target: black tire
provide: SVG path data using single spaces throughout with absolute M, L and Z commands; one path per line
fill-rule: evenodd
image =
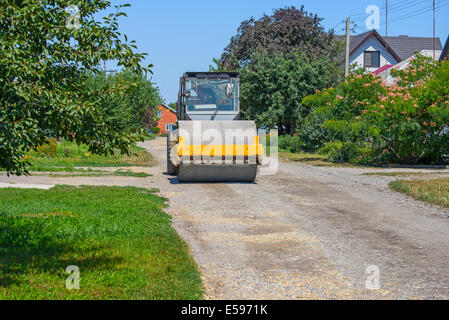
M 176 175 L 177 173 L 176 168 L 172 162 L 170 158 L 171 151 L 172 145 L 170 141 L 171 132 L 168 132 L 167 137 L 167 171 L 168 175 Z

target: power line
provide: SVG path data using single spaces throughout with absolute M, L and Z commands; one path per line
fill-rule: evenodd
M 408 9 L 427 3 L 427 1 L 424 1 L 420 0 L 418 1 L 410 2 L 405 5 L 403 5 L 399 7 L 395 7 L 391 8 L 393 6 L 388 5 L 388 15 L 393 16 L 397 13 L 402 13 Z M 364 17 L 353 19 L 355 21 L 364 21 L 366 16 L 366 13 Z M 381 10 L 379 14 L 381 15 L 385 15 L 387 14 L 387 10 Z M 423 8 L 419 9 L 416 10 L 422 10 Z
M 420 15 L 434 11 L 433 10 L 433 8 L 424 8 L 426 9 L 422 9 L 419 11 L 415 12 L 412 14 L 408 14 L 401 16 L 389 21 L 389 23 L 393 23 L 401 21 Z M 445 6 L 449 5 L 449 1 L 445 1 L 447 2 L 444 2 L 438 6 L 435 7 L 435 11 Z M 381 25 L 385 25 L 385 23 L 381 23 Z
M 388 6 L 389 12 L 393 12 L 398 11 L 401 9 L 413 6 L 416 6 L 417 4 L 425 2 L 425 0 L 415 0 L 409 1 L 411 0 L 404 0 L 406 1 L 401 1 L 395 4 L 391 4 Z M 359 12 L 361 13 L 357 13 L 350 15 L 354 21 L 355 20 L 364 19 L 363 15 L 364 16 L 366 16 L 366 12 Z M 385 13 L 387 8 L 385 7 L 380 8 L 380 12 L 381 14 Z M 353 18 L 358 16 L 363 16 L 359 18 Z
M 345 22 L 345 21 L 346 20 L 341 20 L 340 22 L 333 27 L 329 29 L 336 30 L 334 29 Z
M 435 60 L 436 41 L 435 36 L 435 25 L 436 21 L 435 10 L 436 12 L 435 4 L 435 0 L 433 0 L 433 59 Z

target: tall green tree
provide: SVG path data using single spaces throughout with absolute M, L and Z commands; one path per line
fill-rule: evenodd
M 281 131 L 285 127 L 285 134 L 294 134 L 297 124 L 310 113 L 310 109 L 302 104 L 302 99 L 320 89 L 328 87 L 334 83 L 339 73 L 338 67 L 334 60 L 325 56 L 314 60 L 304 53 L 293 52 L 289 55 L 282 54 L 272 57 L 267 54 L 256 54 L 251 65 L 241 69 L 241 103 L 242 113 L 245 118 L 256 120 L 259 125 L 278 126 Z
M 266 52 L 271 56 L 282 54 L 287 55 L 297 50 L 314 59 L 323 56 L 331 56 L 338 57 L 339 52 L 342 48 L 340 42 L 335 41 L 335 38 L 332 32 L 326 32 L 324 28 L 321 24 L 322 19 L 315 14 L 310 13 L 305 10 L 303 5 L 300 9 L 293 7 L 282 8 L 274 10 L 272 15 L 265 15 L 257 20 L 253 18 L 243 21 L 238 29 L 237 34 L 232 37 L 229 44 L 225 49 L 219 61 L 215 61 L 220 67 L 228 70 L 235 71 L 252 63 L 254 55 L 258 53 Z
M 104 17 L 102 21 L 95 20 L 98 13 L 111 6 L 111 2 L 106 0 L 2 0 L 0 6 L 0 166 L 9 173 L 21 174 L 26 172 L 27 163 L 22 159 L 26 151 L 46 143 L 48 136 L 55 136 L 87 144 L 91 152 L 99 154 L 112 153 L 115 147 L 126 153 L 131 145 L 142 138 L 140 134 L 117 129 L 106 121 L 101 109 L 102 95 L 118 92 L 127 88 L 116 87 L 90 94 L 85 89 L 90 77 L 88 71 L 96 72 L 95 68 L 101 61 L 114 60 L 121 66 L 138 73 L 150 72 L 151 65 L 147 67 L 141 66 L 146 54 L 138 53 L 134 41 L 130 41 L 118 31 L 118 17 L 127 15 L 120 9 L 129 5 L 116 6 L 116 12 Z
M 156 109 L 163 101 L 160 95 L 159 89 L 149 80 L 141 74 L 137 74 L 129 70 L 124 70 L 112 76 L 107 76 L 103 73 L 97 74 L 92 74 L 87 89 L 89 93 L 94 96 L 97 92 L 111 90 L 117 87 L 122 87 L 121 91 L 108 94 L 102 94 L 98 97 L 100 100 L 99 106 L 104 117 L 105 123 L 117 130 L 138 131 L 143 128 L 150 128 L 154 126 L 154 121 L 156 117 Z

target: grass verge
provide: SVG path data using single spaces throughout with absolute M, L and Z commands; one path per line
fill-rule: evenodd
M 445 174 L 449 174 L 449 172 L 447 171 L 445 172 L 376 172 L 364 173 L 361 175 L 374 176 L 410 176 L 429 175 L 434 175 Z
M 0 299 L 202 299 L 203 291 L 199 273 L 186 245 L 171 226 L 171 219 L 163 210 L 166 201 L 151 190 L 128 187 L 87 187 L 58 186 L 48 190 L 3 188 L 0 192 Z M 78 266 L 80 273 L 80 290 L 70 290 L 66 289 L 66 268 L 71 265 Z
M 401 192 L 410 196 L 418 200 L 424 201 L 446 207 L 449 207 L 449 178 L 442 179 L 422 180 L 413 180 L 409 181 L 403 180 L 394 181 L 389 183 L 390 188 L 396 191 Z
M 74 142 L 62 141 L 51 146 L 44 146 L 37 151 L 33 151 L 28 154 L 27 158 L 31 163 L 30 171 L 64 172 L 76 172 L 75 167 L 118 167 L 141 166 L 151 166 L 153 163 L 153 158 L 145 149 L 137 146 L 132 146 L 130 156 L 121 154 L 117 149 L 113 155 L 104 156 L 89 154 L 87 145 L 78 145 Z
M 324 155 L 305 153 L 294 153 L 283 151 L 279 151 L 279 158 L 290 161 L 303 163 L 309 165 L 315 166 L 338 167 L 356 167 L 348 163 L 337 163 L 330 160 L 328 156 Z
M 104 171 L 93 172 L 83 173 L 53 173 L 48 176 L 53 177 L 93 177 L 114 176 L 125 176 L 143 178 L 148 177 L 153 175 L 143 172 L 133 172 L 128 170 L 124 171 L 120 170 L 117 170 L 112 172 Z

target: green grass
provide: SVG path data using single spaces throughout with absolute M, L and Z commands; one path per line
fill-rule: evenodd
M 355 166 L 347 163 L 337 163 L 330 160 L 328 156 L 324 155 L 315 154 L 307 153 L 293 153 L 281 150 L 279 152 L 279 158 L 290 161 L 303 163 L 309 165 L 315 166 L 338 167 L 353 167 Z
M 364 173 L 361 175 L 366 175 L 371 176 L 375 175 L 376 176 L 413 176 L 420 175 L 439 174 L 449 174 L 449 172 L 447 171 L 445 172 L 376 172 Z
M 131 149 L 132 154 L 129 156 L 121 154 L 117 149 L 113 155 L 105 156 L 89 154 L 87 145 L 79 145 L 71 142 L 63 141 L 56 146 L 56 153 L 54 157 L 47 156 L 47 155 L 36 151 L 30 152 L 27 156 L 32 165 L 29 171 L 66 172 L 76 172 L 75 167 L 118 167 L 141 166 L 151 166 L 153 163 L 153 157 L 144 148 L 133 146 Z
M 406 181 L 402 180 L 394 181 L 389 184 L 390 188 L 396 191 L 401 192 L 410 196 L 418 200 L 424 201 L 446 207 L 449 207 L 449 178 L 445 178 L 443 179 L 419 180 Z
M 3 188 L 0 192 L 0 299 L 202 299 L 203 291 L 199 273 L 186 245 L 171 226 L 171 219 L 163 210 L 166 200 L 154 194 L 154 190 L 141 189 L 132 187 L 86 187 L 58 186 L 48 190 Z M 77 265 L 80 271 L 80 290 L 68 290 L 65 286 L 67 275 L 64 270 L 70 265 Z
M 51 177 L 93 177 L 114 176 L 123 176 L 136 177 L 143 178 L 148 177 L 153 175 L 143 172 L 133 172 L 128 170 L 124 171 L 120 170 L 110 172 L 106 171 L 102 171 L 87 173 L 55 173 L 48 175 Z
M 57 167 L 47 166 L 43 165 L 45 166 L 34 166 L 32 167 L 32 171 L 37 172 L 60 172 L 81 173 L 100 173 L 105 171 L 89 168 L 85 169 L 81 168 L 69 167 Z

